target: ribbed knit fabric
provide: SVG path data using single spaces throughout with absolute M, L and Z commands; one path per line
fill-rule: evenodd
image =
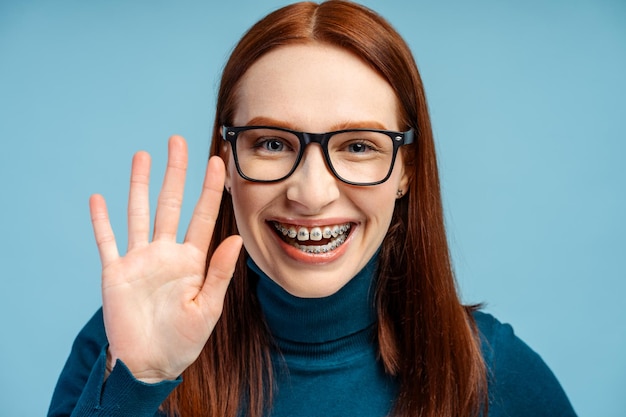
M 265 319 L 279 349 L 273 355 L 277 384 L 272 411 L 272 417 L 303 416 L 384 416 L 389 413 L 397 392 L 396 382 L 385 374 L 381 364 L 376 360 L 377 352 L 374 340 L 376 318 L 372 287 L 376 264 L 373 260 L 356 276 L 337 293 L 323 298 L 301 298 L 292 296 L 270 279 L 249 260 L 249 266 L 259 277 L 257 293 Z
M 394 380 L 385 375 L 379 362 L 374 341 L 376 316 L 374 308 L 372 286 L 375 281 L 376 261 L 371 261 L 363 270 L 335 294 L 325 298 L 305 299 L 292 296 L 266 276 L 250 261 L 249 266 L 258 276 L 257 294 L 267 323 L 277 346 L 272 356 L 276 376 L 275 401 L 267 417 L 329 417 L 336 416 L 385 417 L 392 407 L 398 388 Z M 101 308 L 80 332 L 58 381 L 48 412 L 48 417 L 73 416 L 124 417 L 159 416 L 158 407 L 181 380 L 149 384 L 137 380 L 119 360 L 108 379 L 103 383 L 106 346 L 107 342 Z M 514 334 L 512 327 L 485 313 L 476 312 L 474 316 L 482 339 L 483 355 L 488 368 L 490 408 L 488 417 L 575 417 L 575 413 L 556 378 L 541 358 Z M 203 409 L 196 415 L 205 415 Z

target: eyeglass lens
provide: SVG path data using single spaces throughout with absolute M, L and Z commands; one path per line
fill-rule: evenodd
M 394 148 L 392 139 L 384 133 L 371 131 L 348 131 L 335 134 L 329 140 L 327 144 L 327 154 L 333 169 L 340 178 L 346 181 L 356 183 L 371 183 L 383 180 L 390 170 L 394 154 Z M 254 180 L 271 181 L 283 178 L 291 172 L 298 160 L 301 145 L 298 136 L 289 132 L 264 128 L 240 131 L 236 143 L 236 151 L 240 169 L 244 175 Z

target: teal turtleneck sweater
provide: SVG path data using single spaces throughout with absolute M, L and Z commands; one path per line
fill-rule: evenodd
M 371 262 L 337 293 L 324 298 L 306 299 L 292 296 L 271 280 L 250 261 L 249 267 L 258 277 L 257 293 L 264 316 L 277 347 L 273 354 L 276 379 L 274 403 L 268 417 L 300 417 L 335 416 L 384 417 L 391 410 L 398 388 L 396 382 L 385 374 L 378 360 L 374 339 L 376 316 L 374 308 L 372 286 L 375 281 L 375 260 Z M 146 384 L 137 380 L 119 360 L 107 380 L 103 383 L 107 341 L 100 309 L 79 334 L 57 384 L 47 416 L 150 417 L 159 416 L 158 406 L 181 381 L 166 381 L 156 384 Z M 511 326 L 501 323 L 488 314 L 476 312 L 474 316 L 481 336 L 483 356 L 488 369 L 489 387 L 489 417 L 575 417 L 575 413 L 560 385 L 542 359 L 514 334 Z
M 377 350 L 374 342 L 376 317 L 372 284 L 376 266 L 373 260 L 366 267 L 337 293 L 323 298 L 298 298 L 288 293 L 270 279 L 250 261 L 249 266 L 259 276 L 257 293 L 262 310 L 269 328 L 279 349 L 273 356 L 277 387 L 271 416 L 276 417 L 313 416 L 384 416 L 389 413 L 397 392 L 397 383 L 385 374 L 381 365 L 377 360 Z

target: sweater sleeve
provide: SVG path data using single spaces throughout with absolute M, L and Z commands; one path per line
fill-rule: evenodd
M 475 313 L 475 318 L 481 333 L 483 353 L 489 373 L 489 417 L 523 417 L 527 416 L 542 417 L 575 417 L 576 413 L 560 384 L 555 376 L 540 356 L 514 334 L 513 328 L 507 324 L 503 324 L 490 315 L 483 313 Z
M 70 416 L 77 417 L 93 416 L 102 417 L 118 417 L 127 416 L 148 417 L 159 416 L 158 407 L 179 383 L 181 379 L 153 384 L 143 383 L 135 378 L 122 361 L 118 360 L 108 378 L 104 380 L 106 361 L 107 342 L 101 308 L 83 328 L 74 342 L 71 352 L 58 380 L 48 411 L 48 417 Z

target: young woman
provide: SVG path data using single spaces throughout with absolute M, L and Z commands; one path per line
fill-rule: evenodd
M 445 235 L 434 144 L 423 87 L 413 58 L 405 42 L 384 19 L 362 6 L 341 1 L 298 3 L 274 12 L 253 26 L 234 50 L 223 72 L 205 184 L 183 243 L 175 242 L 187 159 L 186 143 L 179 136 L 170 139 L 168 165 L 158 203 L 153 240 L 149 241 L 148 181 L 150 156 L 139 152 L 133 159 L 128 215 L 128 254 L 119 256 L 102 197 L 94 195 L 90 202 L 94 231 L 102 262 L 103 307 L 79 334 L 52 399 L 49 416 L 349 416 L 575 416 L 561 386 L 540 358 L 514 335 L 510 327 L 458 300 Z

